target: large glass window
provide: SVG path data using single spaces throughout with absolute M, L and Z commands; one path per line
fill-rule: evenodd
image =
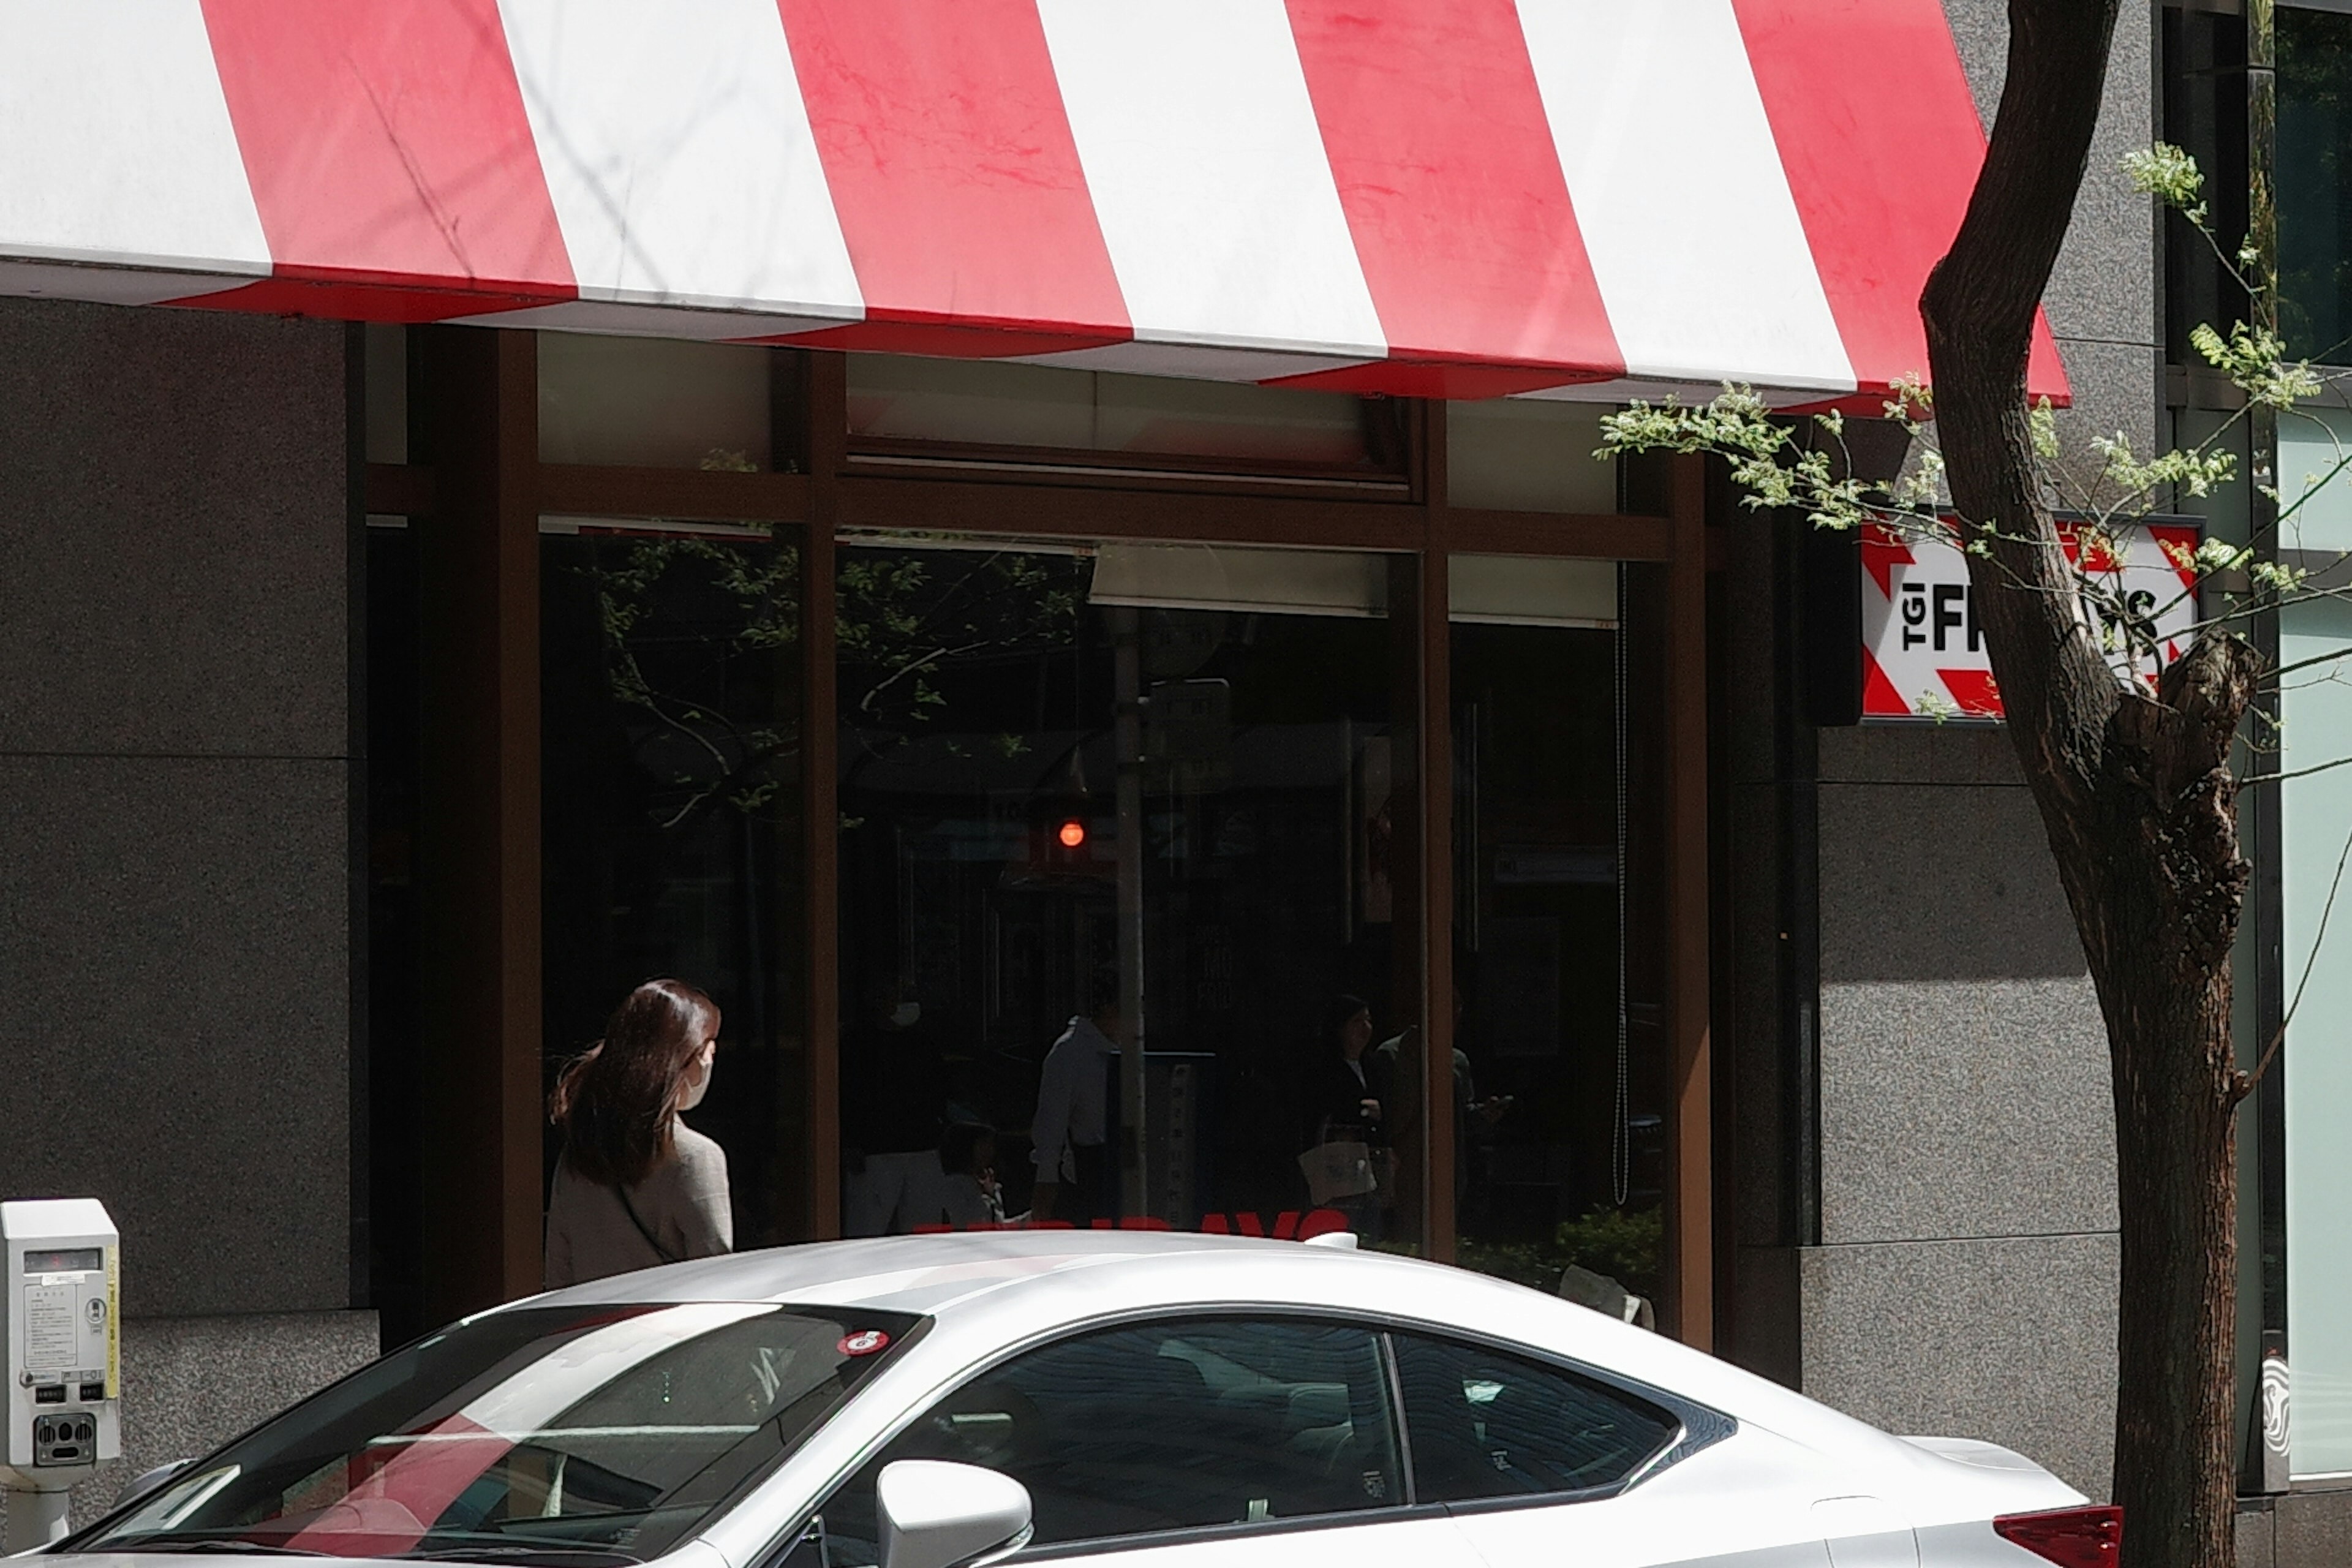
M 1370 1239 L 1417 1236 L 1407 1047 L 1419 1013 L 1410 733 L 1397 720 L 1414 711 L 1412 622 L 1385 614 L 1413 576 L 1409 562 L 1356 553 L 1120 545 L 1004 545 L 877 539 L 841 550 L 838 595 L 845 1219 L 853 1234 L 1030 1213 L 1042 1183 L 1057 1220 L 1143 1211 L 1186 1228 L 1220 1216 L 1272 1229 L 1283 1213 L 1337 1206 Z M 1116 1171 L 1118 1046 L 1132 1031 L 1144 1051 L 1147 1192 L 1122 1194 Z
M 1461 1261 L 1551 1291 L 1572 1268 L 1571 1293 L 1608 1310 L 1625 1310 L 1625 1293 L 1654 1300 L 1660 1289 L 1664 1079 L 1659 943 L 1627 934 L 1658 928 L 1661 770 L 1653 725 L 1631 726 L 1632 714 L 1660 711 L 1656 648 L 1631 646 L 1655 622 L 1632 571 L 1622 625 L 1617 566 L 1607 563 L 1456 557 L 1452 659 L 1456 823 L 1454 850 L 1454 1182 Z
M 367 1073 L 369 1205 L 368 1301 L 377 1310 L 386 1343 L 402 1344 L 429 1329 L 424 1292 L 425 1096 L 422 1080 L 421 958 L 424 945 L 418 888 L 425 715 L 421 682 L 422 609 L 416 532 L 405 517 L 370 517 L 365 535 L 367 612 Z
M 616 1002 L 642 980 L 672 975 L 708 991 L 725 1014 L 716 1089 L 689 1119 L 727 1150 L 739 1247 L 799 1238 L 804 1212 L 803 764 L 799 552 L 794 542 L 761 529 L 544 520 L 541 537 L 541 676 L 544 1038 L 551 1066 L 596 1040 Z
M 1171 1531 L 1357 1513 L 1404 1502 L 1378 1339 L 1364 1329 L 1298 1321 L 1180 1321 L 1109 1331 L 1056 1343 L 1020 1357 L 949 1394 L 821 1507 L 821 1547 L 825 1568 L 862 1568 L 878 1562 L 872 1486 L 882 1466 L 901 1458 L 944 1459 L 987 1466 L 1021 1481 L 1032 1494 L 1036 1545 L 1106 1540 Z M 814 1568 L 818 1555 L 805 1551 L 793 1561 Z
M 634 466 L 729 471 L 798 471 L 801 447 L 798 360 L 787 352 L 755 346 L 548 331 L 538 334 L 540 460 L 556 464 Z
M 2282 5 L 2276 12 L 2276 184 L 2282 328 L 2293 355 L 2326 363 L 2352 363 L 2352 14 Z
M 2352 484 L 2345 477 L 2352 468 L 2352 411 L 2312 403 L 2278 414 L 2276 420 L 2278 489 L 2283 509 L 2291 508 L 2280 520 L 2275 543 L 2281 550 L 2338 553 L 2352 551 Z M 2227 488 L 2242 495 L 2242 486 Z
M 1618 478 L 1615 461 L 1595 458 L 1607 405 L 1538 399 L 1498 399 L 1486 403 L 1453 403 L 1446 410 L 1448 500 L 1454 506 L 1564 513 L 1607 514 L 1618 510 Z
M 2352 922 L 2334 880 L 2352 817 L 2352 770 L 2327 766 L 2352 754 L 2352 689 L 2342 665 L 2320 662 L 2284 678 L 2281 693 L 2280 795 L 2284 973 L 2300 994 L 2284 1045 L 2289 1351 L 2294 1380 L 2291 1468 L 2298 1477 L 2352 1475 L 2352 1236 L 2344 1219 L 2352 1210 L 2352 1162 L 2345 1153 L 2344 1128 L 2352 1117 L 2352 1058 L 2341 1022 L 2352 1014 Z M 2283 668 L 2326 659 L 2352 645 L 2352 609 L 2333 599 L 2288 605 L 2280 612 L 2279 657 Z
M 1339 393 L 1113 374 L 1053 366 L 852 353 L 848 366 L 848 432 L 856 450 L 879 455 L 942 456 L 941 447 L 1002 448 L 999 458 L 1024 449 L 1037 456 L 1089 454 L 1103 463 L 1126 458 L 1157 467 L 1240 465 L 1312 471 L 1402 473 L 1404 461 L 1402 405 Z

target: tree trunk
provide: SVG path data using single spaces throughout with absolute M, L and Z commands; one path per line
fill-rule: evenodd
M 1969 560 L 1974 601 L 2014 743 L 2060 871 L 2106 1024 L 2111 1052 L 2122 1247 L 2114 1498 L 2125 1507 L 2127 1568 L 2208 1568 L 2231 1561 L 2235 1194 L 2234 1107 L 2244 1089 L 2231 1047 L 2230 955 L 2248 871 L 2237 850 L 2230 744 L 2254 689 L 2259 659 L 2241 638 L 2208 635 L 2165 673 L 2154 693 L 2116 677 L 2080 616 L 2070 571 L 2040 486 L 2027 417 L 2025 370 L 2033 314 L 2071 217 L 2097 116 L 2117 0 L 2011 0 L 2008 74 L 1986 161 L 1959 233 L 1923 295 L 1937 426 L 1956 510 L 1989 550 Z

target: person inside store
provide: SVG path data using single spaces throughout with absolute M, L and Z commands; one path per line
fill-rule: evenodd
M 919 1224 L 936 1223 L 940 1201 L 939 1155 L 946 1100 L 941 1053 L 919 1002 L 901 994 L 895 982 L 869 995 L 863 1016 L 844 1033 L 841 1054 L 844 1157 L 844 1234 L 855 1237 L 905 1233 Z
M 1003 1224 L 1004 1217 L 1001 1189 L 994 1173 L 996 1152 L 995 1132 L 983 1123 L 956 1119 L 945 1128 L 937 1156 L 940 1173 L 938 1221 L 959 1229 L 985 1228 Z
M 1119 1049 L 1119 982 L 1115 969 L 1097 972 L 1089 987 L 1088 1011 L 1073 1018 L 1045 1058 L 1031 1135 L 1036 1173 L 1030 1216 L 1033 1221 L 1055 1220 L 1083 1226 L 1096 1219 L 1118 1217 L 1117 1173 L 1108 1144 L 1110 1083 Z
M 1486 1137 L 1517 1103 L 1513 1095 L 1479 1098 L 1468 1053 L 1457 1042 L 1451 1053 L 1453 1089 L 1453 1156 L 1456 1205 L 1467 1199 L 1471 1182 L 1470 1152 L 1474 1137 Z M 1385 1100 L 1402 1101 L 1421 1074 L 1421 1026 L 1414 1023 L 1373 1048 L 1367 1058 L 1370 1081 Z M 1461 1039 L 1465 1006 L 1464 994 L 1458 984 L 1451 994 L 1455 1040 Z M 1465 960 L 1456 957 L 1457 975 L 1466 967 Z
M 550 1115 L 562 1139 L 546 1221 L 544 1280 L 551 1289 L 661 1264 L 730 1252 L 733 1232 L 726 1156 L 718 1143 L 680 1119 L 702 1102 L 711 1082 L 722 1014 L 705 993 L 675 979 L 655 979 L 637 986 L 614 1012 L 603 1038 L 564 1068 L 551 1096 Z
M 1365 1242 L 1377 1241 L 1381 1234 L 1381 1207 L 1387 1200 L 1387 1140 L 1381 1088 L 1373 1079 L 1368 1055 L 1375 1033 L 1370 1005 L 1359 996 L 1341 994 L 1325 1005 L 1302 1084 L 1301 1169 L 1308 1171 L 1309 1200 L 1346 1214 L 1351 1229 Z M 1316 1190 L 1335 1179 L 1341 1189 L 1373 1184 L 1359 1191 Z M 1341 1151 L 1348 1151 L 1343 1169 L 1324 1170 Z M 1360 1166 L 1352 1149 L 1362 1148 Z

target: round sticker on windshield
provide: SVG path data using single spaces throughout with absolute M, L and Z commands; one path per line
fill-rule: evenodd
M 889 1342 L 889 1336 L 880 1330 L 865 1330 L 852 1332 L 838 1342 L 837 1350 L 845 1356 L 859 1357 L 873 1354 L 885 1349 Z

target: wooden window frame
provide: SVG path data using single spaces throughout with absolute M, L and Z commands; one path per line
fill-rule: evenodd
M 835 671 L 833 595 L 835 541 L 842 531 L 908 529 L 1027 539 L 1122 539 L 1379 552 L 1417 558 L 1421 910 L 1425 1132 L 1422 1206 L 1431 1255 L 1451 1260 L 1456 1245 L 1454 1184 L 1429 1173 L 1452 1171 L 1452 1009 L 1431 1002 L 1452 994 L 1450 922 L 1454 878 L 1448 567 L 1455 552 L 1662 563 L 1669 605 L 1665 732 L 1668 1099 L 1664 1327 L 1690 1344 L 1710 1347 L 1714 1328 L 1706 592 L 1712 538 L 1700 459 L 1672 459 L 1663 514 L 1536 514 L 1448 505 L 1444 404 L 1407 404 L 1411 473 L 1392 495 L 1218 470 L 1057 463 L 1029 472 L 998 454 L 981 470 L 966 447 L 942 447 L 935 464 L 898 442 L 890 454 L 853 452 L 846 433 L 846 360 L 837 352 L 778 350 L 797 356 L 804 474 L 543 464 L 537 456 L 534 353 L 478 347 L 469 356 L 411 353 L 416 363 L 465 364 L 496 378 L 488 399 L 456 369 L 419 379 L 428 397 L 498 410 L 498 439 L 455 468 L 368 464 L 364 486 L 368 511 L 498 521 L 508 533 L 544 514 L 765 523 L 798 531 L 803 563 L 804 721 L 813 742 L 805 796 L 807 1237 L 839 1233 L 837 814 L 833 761 Z M 501 872 L 462 888 L 457 914 L 499 922 L 505 993 L 535 1003 L 499 1013 L 496 1052 L 499 1147 L 467 1165 L 475 1182 L 497 1176 L 502 1239 L 497 1263 L 467 1254 L 441 1298 L 468 1304 L 519 1295 L 538 1284 L 520 1226 L 538 1208 L 539 1124 L 509 1103 L 539 1072 L 539 952 L 517 905 L 523 859 L 536 871 L 536 702 L 497 701 L 496 691 L 536 682 L 535 655 L 520 646 L 520 616 L 536 632 L 536 572 L 507 550 L 499 592 L 484 605 L 501 623 L 476 636 L 498 653 L 505 684 L 471 697 L 454 686 L 443 698 L 470 710 L 439 716 L 476 735 L 475 789 L 497 796 Z M 427 328 L 425 333 L 510 335 L 497 328 Z M 506 666 L 529 658 L 529 682 Z M 443 1208 L 470 1200 L 453 1188 Z

